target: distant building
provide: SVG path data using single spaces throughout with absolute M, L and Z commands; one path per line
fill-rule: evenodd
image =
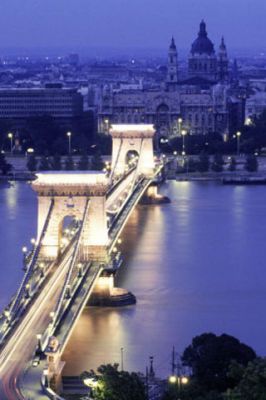
M 190 134 L 201 135 L 215 132 L 223 135 L 236 133 L 229 128 L 242 123 L 244 116 L 240 112 L 243 108 L 243 99 L 238 99 L 236 89 L 232 90 L 229 80 L 228 67 L 228 57 L 224 38 L 222 38 L 217 56 L 213 44 L 207 34 L 206 25 L 203 20 L 200 25 L 198 36 L 192 44 L 188 60 L 187 76 L 183 80 L 178 77 L 178 54 L 174 38 L 171 41 L 168 53 L 167 73 L 165 79 L 160 88 L 151 89 L 127 88 L 113 89 L 111 85 L 105 85 L 102 90 L 102 94 L 98 109 L 98 132 L 108 132 L 111 123 L 154 123 L 158 137 L 181 135 L 181 129 L 185 129 Z M 235 122 L 230 123 L 231 119 Z
M 264 111 L 266 110 L 266 91 L 262 92 L 257 92 L 249 96 L 246 101 L 245 113 L 246 119 L 249 118 L 256 116 L 257 117 Z
M 73 118 L 81 116 L 83 112 L 83 102 L 82 95 L 78 93 L 76 89 L 67 89 L 63 88 L 58 85 L 48 85 L 44 88 L 18 88 L 0 89 L 0 120 L 11 120 L 14 126 L 19 125 L 28 118 L 32 117 L 49 116 L 63 123 L 72 120 Z

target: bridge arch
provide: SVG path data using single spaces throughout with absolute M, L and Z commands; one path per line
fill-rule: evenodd
M 127 154 L 126 152 L 126 156 L 125 160 L 126 164 L 129 164 L 134 161 L 135 162 L 136 162 L 140 155 L 139 154 L 136 150 L 128 150 Z

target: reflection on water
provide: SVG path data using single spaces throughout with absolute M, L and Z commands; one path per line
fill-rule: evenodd
M 126 261 L 117 278 L 117 285 L 129 289 L 137 296 L 138 302 L 136 306 L 117 310 L 90 308 L 85 311 L 80 322 L 74 332 L 65 353 L 66 366 L 65 374 L 78 373 L 87 368 L 95 368 L 102 363 L 120 361 L 120 347 L 124 348 L 125 368 L 144 371 L 150 355 L 154 355 L 157 371 L 163 375 L 169 374 L 170 365 L 170 352 L 173 344 L 181 351 L 191 341 L 192 337 L 205 331 L 224 332 L 234 335 L 251 345 L 261 354 L 265 353 L 266 316 L 264 310 L 266 303 L 266 275 L 264 263 L 266 224 L 266 190 L 262 187 L 228 187 L 212 183 L 171 182 L 165 185 L 163 191 L 173 200 L 170 205 L 147 207 L 142 206 L 135 210 L 123 233 L 123 253 Z
M 103 362 L 120 362 L 120 347 L 124 348 L 125 368 L 144 371 L 150 355 L 154 355 L 156 371 L 163 375 L 169 374 L 171 348 L 173 343 L 180 352 L 191 341 L 192 337 L 205 331 L 224 332 L 234 335 L 253 347 L 260 354 L 265 354 L 266 318 L 265 310 L 266 298 L 265 240 L 266 234 L 266 187 L 231 187 L 213 183 L 181 182 L 169 182 L 162 189 L 172 200 L 172 204 L 159 206 L 140 206 L 134 212 L 124 231 L 122 248 L 125 262 L 117 277 L 117 285 L 131 290 L 136 296 L 138 301 L 136 306 L 119 309 L 86 308 L 73 334 L 64 354 L 66 362 L 65 374 L 76 374 L 85 369 L 95 368 Z M 21 277 L 21 248 L 34 234 L 36 227 L 36 201 L 34 193 L 25 184 L 18 184 L 13 188 L 0 190 L 1 241 L 0 246 L 1 260 L 0 307 L 6 304 Z
M 14 183 L 10 186 L 3 184 L 0 185 L 0 255 L 1 259 L 0 268 L 0 310 L 7 304 L 17 288 L 23 275 L 22 266 L 22 254 L 21 250 L 23 245 L 29 244 L 30 240 L 36 233 L 36 219 L 37 208 L 36 199 L 28 184 L 24 183 Z

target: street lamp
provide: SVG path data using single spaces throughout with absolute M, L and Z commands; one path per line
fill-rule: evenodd
M 72 134 L 69 130 L 66 135 L 67 135 L 68 139 L 69 155 L 71 155 L 71 138 Z
M 121 352 L 121 371 L 125 370 L 124 369 L 124 355 L 123 351 L 124 353 L 124 349 L 122 346 L 120 350 Z
M 181 117 L 179 118 L 178 119 L 178 131 L 179 137 L 181 134 L 181 129 L 182 123 L 183 121 Z
M 8 133 L 8 137 L 10 140 L 10 152 L 12 155 L 13 151 L 13 133 L 9 132 L 11 133 Z
M 26 270 L 27 256 L 27 252 L 28 250 L 26 246 L 24 246 L 22 247 L 23 259 L 23 269 Z
M 181 132 L 182 138 L 182 155 L 185 156 L 185 137 L 187 133 L 187 132 L 186 130 L 182 130 Z
M 240 141 L 241 133 L 239 130 L 237 133 L 236 131 L 237 141 L 237 156 L 239 156 L 240 150 Z

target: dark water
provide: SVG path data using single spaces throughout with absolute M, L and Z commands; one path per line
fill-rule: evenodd
M 90 308 L 84 312 L 65 351 L 65 374 L 74 374 L 90 368 L 95 368 L 102 363 L 120 361 L 120 348 L 124 347 L 124 364 L 127 369 L 144 371 L 149 356 L 154 354 L 156 371 L 163 375 L 168 374 L 172 344 L 181 352 L 190 342 L 193 336 L 208 331 L 232 334 L 251 346 L 261 355 L 266 354 L 266 264 L 265 259 L 266 225 L 266 187 L 237 187 L 208 183 L 169 182 L 162 189 L 173 201 L 170 205 L 146 207 L 137 207 L 123 233 L 123 252 L 125 256 L 125 264 L 117 278 L 117 285 L 129 289 L 136 295 L 138 302 L 136 306 L 120 309 L 104 309 Z M 6 303 L 21 274 L 18 262 L 21 257 L 21 247 L 33 234 L 36 224 L 36 200 L 29 187 L 21 184 L 9 189 L 0 189 L 1 242 L 0 246 L 1 260 L 0 306 Z

